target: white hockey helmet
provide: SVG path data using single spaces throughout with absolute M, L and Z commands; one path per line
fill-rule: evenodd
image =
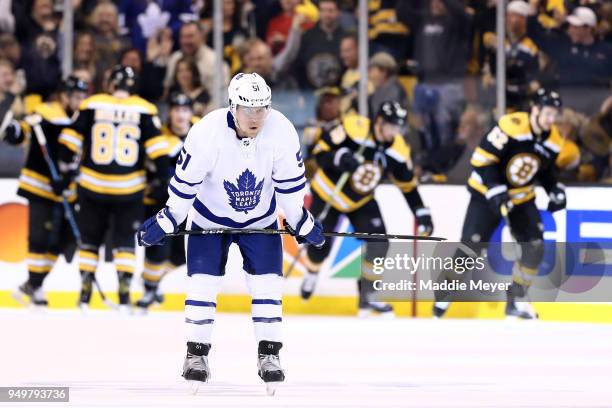
M 262 77 L 256 73 L 247 74 L 243 73 L 238 73 L 231 79 L 228 90 L 230 109 L 234 115 L 237 105 L 249 107 L 265 107 L 271 105 L 271 90 Z

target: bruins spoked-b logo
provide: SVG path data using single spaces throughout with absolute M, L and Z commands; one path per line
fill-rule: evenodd
M 369 161 L 365 161 L 362 165 L 358 167 L 352 175 L 350 181 L 351 186 L 353 190 L 361 194 L 368 194 L 372 192 L 379 183 L 382 177 L 382 170 L 379 165 Z
M 507 165 L 506 171 L 506 175 L 511 184 L 518 187 L 523 186 L 529 183 L 535 175 L 540 167 L 540 160 L 535 154 L 522 153 L 516 155 L 511 158 Z
M 255 208 L 259 203 L 264 181 L 263 178 L 258 184 L 254 174 L 247 168 L 236 180 L 236 185 L 229 181 L 224 180 L 224 186 L 229 198 L 229 204 L 235 211 L 247 213 Z

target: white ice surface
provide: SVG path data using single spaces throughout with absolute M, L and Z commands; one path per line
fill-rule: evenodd
M 185 349 L 183 319 L 179 313 L 158 313 L 147 316 L 120 317 L 113 312 L 95 312 L 86 317 L 75 311 L 36 313 L 23 310 L 0 310 L 0 386 L 70 386 L 70 403 L 0 404 L 0 408 L 6 406 L 27 407 L 351 407 L 612 407 L 612 326 L 565 323 L 409 319 L 385 320 L 327 317 L 285 317 L 285 339 L 280 361 L 286 370 L 287 381 L 273 398 L 266 396 L 264 385 L 256 374 L 256 350 L 249 315 L 218 314 L 210 358 L 213 381 L 201 387 L 197 396 L 189 395 L 187 385 L 180 376 Z

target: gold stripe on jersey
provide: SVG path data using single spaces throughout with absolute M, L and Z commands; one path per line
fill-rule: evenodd
M 146 154 L 153 160 L 164 155 L 168 155 L 169 151 L 168 137 L 164 135 L 160 135 L 154 137 L 147 140 L 144 144 L 146 150 Z
M 329 145 L 323 140 L 320 139 L 315 146 L 313 150 L 313 155 L 315 155 L 321 152 L 324 152 L 332 150 L 331 149 Z
M 555 162 L 557 167 L 562 170 L 570 170 L 576 168 L 580 163 L 581 156 L 580 151 L 576 143 L 570 140 L 566 140 Z
M 520 141 L 528 140 L 532 140 L 533 138 L 529 121 L 529 114 L 525 112 L 515 112 L 517 113 L 508 114 L 501 117 L 498 123 L 499 128 L 508 136 Z
M 62 144 L 73 152 L 79 154 L 82 148 L 83 136 L 74 130 L 67 128 L 63 129 L 58 141 L 61 145 Z
M 558 154 L 560 153 L 564 146 L 566 141 L 560 133 L 557 127 L 553 125 L 551 129 L 549 137 L 543 142 L 543 145 L 552 151 Z
M 23 190 L 43 198 L 57 202 L 61 202 L 63 199 L 55 194 L 52 189 L 49 178 L 39 173 L 27 168 L 22 168 L 19 180 L 18 187 Z M 69 187 L 69 194 L 67 198 L 69 202 L 73 202 L 76 198 L 74 191 L 75 184 L 73 182 Z
M 522 204 L 531 200 L 535 197 L 535 191 L 533 185 L 526 186 L 517 188 L 509 189 L 508 192 L 509 195 L 513 204 L 518 205 Z M 474 170 L 468 180 L 468 185 L 478 192 L 484 196 L 487 193 L 488 189 L 482 182 L 482 180 L 478 174 Z
M 361 143 L 367 139 L 369 135 L 370 124 L 370 120 L 368 118 L 355 114 L 349 114 L 343 119 L 342 124 L 348 136 L 357 143 Z
M 479 147 L 477 147 L 474 151 L 471 158 L 470 164 L 475 167 L 481 167 L 493 164 L 494 163 L 499 163 L 500 159 L 495 155 Z
M 56 125 L 69 125 L 71 122 L 64 109 L 59 103 L 55 102 L 49 103 L 43 103 L 39 105 L 34 109 L 34 113 L 39 115 L 46 121 Z
M 369 194 L 358 201 L 354 201 L 342 192 L 335 192 L 336 188 L 335 184 L 329 179 L 322 170 L 318 170 L 311 183 L 311 188 L 316 191 L 319 196 L 325 201 L 330 203 L 336 209 L 341 212 L 350 212 L 363 206 L 373 198 L 373 194 Z
M 404 193 L 408 193 L 412 191 L 417 187 L 418 183 L 416 176 L 412 176 L 414 177 L 409 181 L 402 181 L 398 180 L 392 176 L 390 176 L 390 180 Z
M 168 148 L 168 156 L 172 157 L 176 157 L 180 152 L 182 148 L 183 144 L 183 141 L 178 137 L 174 135 L 169 135 L 167 136 Z
M 127 98 L 119 98 L 106 94 L 96 94 L 84 100 L 80 106 L 80 110 L 93 109 L 100 109 L 117 111 L 118 110 L 153 115 L 157 115 L 158 111 L 154 105 L 137 96 L 131 96 Z
M 99 194 L 112 195 L 127 195 L 135 193 L 145 189 L 146 183 L 145 171 L 141 170 L 122 175 L 109 175 L 100 173 L 86 167 L 82 166 L 79 181 L 79 185 L 84 188 Z
M 411 166 L 411 153 L 410 146 L 406 142 L 401 135 L 396 135 L 391 146 L 385 150 L 385 153 L 397 161 L 401 163 L 405 162 Z

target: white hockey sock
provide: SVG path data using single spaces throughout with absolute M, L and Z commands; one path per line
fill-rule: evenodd
M 254 275 L 246 274 L 247 285 L 252 298 L 252 319 L 254 324 L 255 336 L 257 343 L 263 340 L 281 342 L 282 308 L 282 288 L 283 278 L 275 274 Z
M 216 298 L 221 285 L 222 277 L 203 274 L 196 274 L 187 278 L 187 294 L 185 302 L 185 320 L 187 331 L 187 341 L 202 343 L 211 343 L 212 332 L 216 309 Z

